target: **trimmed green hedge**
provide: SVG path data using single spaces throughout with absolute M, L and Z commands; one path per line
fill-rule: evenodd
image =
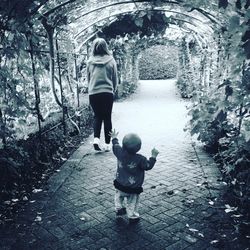
M 139 61 L 139 78 L 143 80 L 166 79 L 177 77 L 176 76 L 178 68 L 178 53 L 176 48 L 172 46 L 157 45 L 145 50 L 141 55 L 141 57 Z

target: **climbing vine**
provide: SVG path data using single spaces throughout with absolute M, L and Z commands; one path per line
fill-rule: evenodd
M 24 171 L 20 167 L 28 164 L 19 160 L 29 153 L 16 145 L 22 140 L 28 141 L 31 137 L 42 143 L 46 129 L 63 126 L 63 136 L 71 134 L 79 134 L 81 121 L 86 124 L 91 118 L 90 112 L 84 104 L 86 88 L 83 83 L 86 66 L 86 59 L 90 43 L 96 35 L 103 36 L 108 40 L 118 64 L 122 95 L 126 95 L 135 90 L 138 79 L 138 54 L 147 48 L 159 44 L 165 44 L 168 37 L 164 36 L 166 29 L 173 25 L 188 33 L 176 41 L 180 48 L 179 59 L 178 85 L 183 96 L 192 99 L 193 103 L 189 110 L 190 118 L 189 128 L 192 135 L 196 134 L 207 150 L 214 153 L 230 186 L 232 186 L 235 200 L 240 202 L 242 208 L 247 209 L 250 193 L 249 189 L 250 137 L 250 17 L 250 0 L 235 0 L 202 1 L 198 0 L 182 1 L 131 1 L 127 12 L 121 10 L 122 2 L 111 1 L 105 18 L 99 21 L 98 17 L 104 15 L 104 0 L 100 8 L 98 1 L 94 1 L 89 12 L 85 12 L 90 1 L 79 1 L 75 0 L 63 1 L 56 0 L 18 1 L 2 0 L 0 4 L 0 145 L 1 152 L 0 159 L 5 178 L 11 175 L 10 186 L 15 187 L 17 180 Z M 48 160 L 41 150 L 49 154 L 44 145 L 38 148 L 41 158 L 36 155 L 34 165 L 44 159 Z M 86 51 L 76 50 L 78 37 L 86 39 Z M 58 153 L 59 144 L 52 140 L 58 146 L 52 151 Z M 40 136 L 30 136 L 36 131 Z M 119 4 L 118 11 L 111 12 Z M 9 186 L 5 183 L 1 188 L 5 189 Z M 83 116 L 82 109 L 89 115 Z M 90 17 L 90 13 L 95 13 L 94 17 Z M 94 20 L 89 26 L 89 19 Z M 82 36 L 74 36 L 74 32 Z M 18 151 L 17 157 L 12 156 Z M 82 25 L 87 25 L 80 31 Z M 205 21 L 201 22 L 201 16 Z
M 189 113 L 191 117 L 190 124 L 190 130 L 192 135 L 197 134 L 199 140 L 203 142 L 206 148 L 210 152 L 215 153 L 215 157 L 218 161 L 227 180 L 233 191 L 233 199 L 237 204 L 241 204 L 241 209 L 247 212 L 250 194 L 249 186 L 250 186 L 249 180 L 250 173 L 249 169 L 250 157 L 250 113 L 249 62 L 249 24 L 250 18 L 249 6 L 245 2 L 245 7 L 235 6 L 236 10 L 222 30 L 219 34 L 217 41 L 219 41 L 217 55 L 217 63 L 215 71 L 211 71 L 217 76 L 208 78 L 207 87 L 199 88 L 198 91 L 194 90 L 193 104 L 190 108 Z M 219 1 L 219 7 L 232 10 L 235 7 L 227 6 L 227 1 Z

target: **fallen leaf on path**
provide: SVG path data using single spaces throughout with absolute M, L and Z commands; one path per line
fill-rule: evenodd
M 231 217 L 238 218 L 244 216 L 241 214 L 235 214 L 231 215 Z
M 234 185 L 236 185 L 237 179 L 235 177 L 233 181 L 230 182 Z
M 219 242 L 219 240 L 213 240 L 209 243 L 211 244 L 215 244 Z
M 29 241 L 29 244 L 34 244 L 32 243 L 36 242 L 36 239 L 31 239 L 33 240 Z
M 211 205 L 214 205 L 214 203 L 211 199 L 208 203 Z
M 193 203 L 195 201 L 193 200 L 186 200 L 187 203 Z
M 198 233 L 199 236 L 204 238 L 204 235 L 202 233 Z
M 36 193 L 37 193 L 42 191 L 42 189 L 35 189 L 31 192 Z
M 42 217 L 41 216 L 37 216 L 34 221 L 38 222 L 42 221 Z
M 226 209 L 225 210 L 226 213 L 237 211 L 238 207 L 231 207 L 230 205 L 226 204 L 225 205 Z
M 192 235 L 188 235 L 186 236 L 185 237 L 185 238 L 188 242 L 193 243 L 197 242 L 197 239 L 191 236 Z

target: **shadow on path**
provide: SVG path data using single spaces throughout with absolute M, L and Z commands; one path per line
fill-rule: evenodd
M 219 229 L 219 225 L 224 224 L 226 215 L 222 208 L 216 208 L 214 202 L 223 190 L 223 182 L 219 181 L 221 176 L 213 161 L 196 144 L 192 144 L 190 136 L 182 130 L 187 122 L 185 106 L 187 102 L 180 99 L 176 92 L 174 79 L 166 81 L 142 81 L 138 92 L 123 102 L 114 103 L 113 125 L 119 132 L 120 140 L 127 132 L 136 132 L 141 136 L 143 144 L 141 153 L 149 156 L 152 146 L 158 148 L 160 152 L 157 163 L 153 170 L 146 173 L 144 192 L 141 196 L 140 213 L 142 217 L 141 221 L 135 225 L 129 225 L 126 218 L 116 219 L 113 204 L 114 189 L 112 185 L 116 167 L 116 160 L 111 152 L 101 153 L 94 153 L 91 143 L 92 138 L 82 145 L 61 168 L 59 172 L 52 176 L 44 190 L 36 192 L 16 218 L 14 223 L 7 226 L 1 230 L 1 249 L 93 249 L 179 249 L 229 249 L 223 240 L 223 236 Z M 227 241 L 233 240 L 227 234 Z

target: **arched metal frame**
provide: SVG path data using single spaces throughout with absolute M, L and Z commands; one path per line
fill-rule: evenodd
M 214 14 L 194 5 L 192 7 L 185 4 L 185 1 L 168 1 L 170 0 L 155 1 L 145 0 L 106 0 L 85 0 L 84 2 L 81 0 L 68 0 L 62 3 L 60 1 L 58 5 L 52 6 L 47 10 L 40 10 L 41 15 L 49 21 L 53 21 L 53 16 L 61 18 L 60 13 L 67 17 L 67 24 L 66 22 L 68 32 L 67 36 L 69 37 L 75 48 L 74 53 L 78 53 L 89 40 L 93 39 L 100 30 L 103 25 L 108 25 L 117 20 L 117 16 L 130 13 L 136 15 L 141 11 L 149 12 L 150 11 L 161 11 L 172 15 L 170 16 L 171 24 L 193 34 L 194 39 L 198 41 L 200 47 L 205 47 L 209 44 L 213 44 L 215 40 L 213 32 L 221 27 L 224 22 L 226 22 L 226 15 L 222 18 L 216 18 Z M 60 33 L 60 27 L 56 27 L 56 31 Z M 96 28 L 96 24 L 100 24 L 100 28 Z M 86 11 L 87 4 L 89 10 Z M 62 32 L 61 34 L 62 38 L 64 35 Z M 213 0 L 208 3 L 212 4 Z
M 93 23 L 89 24 L 77 33 L 74 37 L 76 40 L 77 38 L 77 37 L 89 28 L 97 23 L 102 21 L 108 18 L 125 14 L 133 13 L 134 11 L 130 10 L 132 11 L 126 11 L 111 15 L 107 17 L 104 17 L 99 20 L 97 20 Z M 186 16 L 199 22 L 202 23 L 202 21 L 197 18 L 195 18 L 191 16 L 181 13 L 174 11 L 167 10 L 163 9 L 154 9 L 152 10 L 148 10 L 149 11 L 163 11 L 171 13 L 174 13 Z M 181 21 L 185 23 L 188 23 L 192 25 L 192 26 L 199 27 L 196 24 L 191 22 L 191 21 L 180 19 L 175 18 L 171 17 L 172 20 Z M 148 11 L 146 10 L 148 9 L 139 9 L 136 11 Z
M 68 9 L 66 15 L 68 17 L 75 15 L 77 16 L 72 19 L 69 18 L 68 23 L 70 25 L 80 23 L 81 25 L 86 23 L 87 25 L 83 26 L 80 31 L 74 31 L 74 38 L 76 38 L 92 26 L 98 23 L 111 17 L 118 16 L 119 14 L 132 13 L 134 12 L 135 14 L 139 11 L 163 11 L 179 15 L 181 19 L 177 19 L 171 16 L 172 20 L 182 21 L 184 23 L 188 23 L 193 26 L 195 31 L 200 28 L 200 23 L 203 23 L 204 27 L 208 27 L 212 30 L 217 28 L 221 26 L 221 23 L 218 22 L 218 18 L 216 19 L 215 15 L 197 7 L 190 8 L 185 6 L 183 1 L 173 1 L 165 0 L 159 1 L 159 5 L 156 1 L 152 6 L 152 1 L 148 0 L 135 0 L 121 1 L 117 0 L 101 1 L 96 0 L 88 1 L 83 2 L 79 0 L 68 0 L 64 2 L 59 4 L 44 12 L 40 10 L 41 16 L 48 18 L 55 13 L 59 12 L 61 9 L 65 12 L 64 8 L 67 6 Z M 105 12 L 102 12 L 102 18 L 94 22 L 88 23 L 87 21 L 90 15 L 94 14 L 98 15 L 98 12 L 115 6 L 125 6 L 121 12 L 114 14 L 105 16 Z M 135 7 L 134 10 L 125 11 L 128 5 Z M 88 11 L 84 11 L 89 3 L 92 8 Z M 174 6 L 181 9 L 180 11 L 171 9 Z M 89 40 L 88 34 L 84 38 L 85 41 Z M 96 31 L 95 29 L 89 36 L 93 36 Z M 44 8 L 48 7 L 49 2 L 48 0 Z M 200 33 L 205 32 L 201 28 Z M 197 12 L 193 15 L 190 14 L 195 12 L 193 11 Z M 139 6 L 143 4 L 146 6 Z M 211 5 L 213 4 L 211 0 Z M 167 9 L 168 6 L 170 9 Z

